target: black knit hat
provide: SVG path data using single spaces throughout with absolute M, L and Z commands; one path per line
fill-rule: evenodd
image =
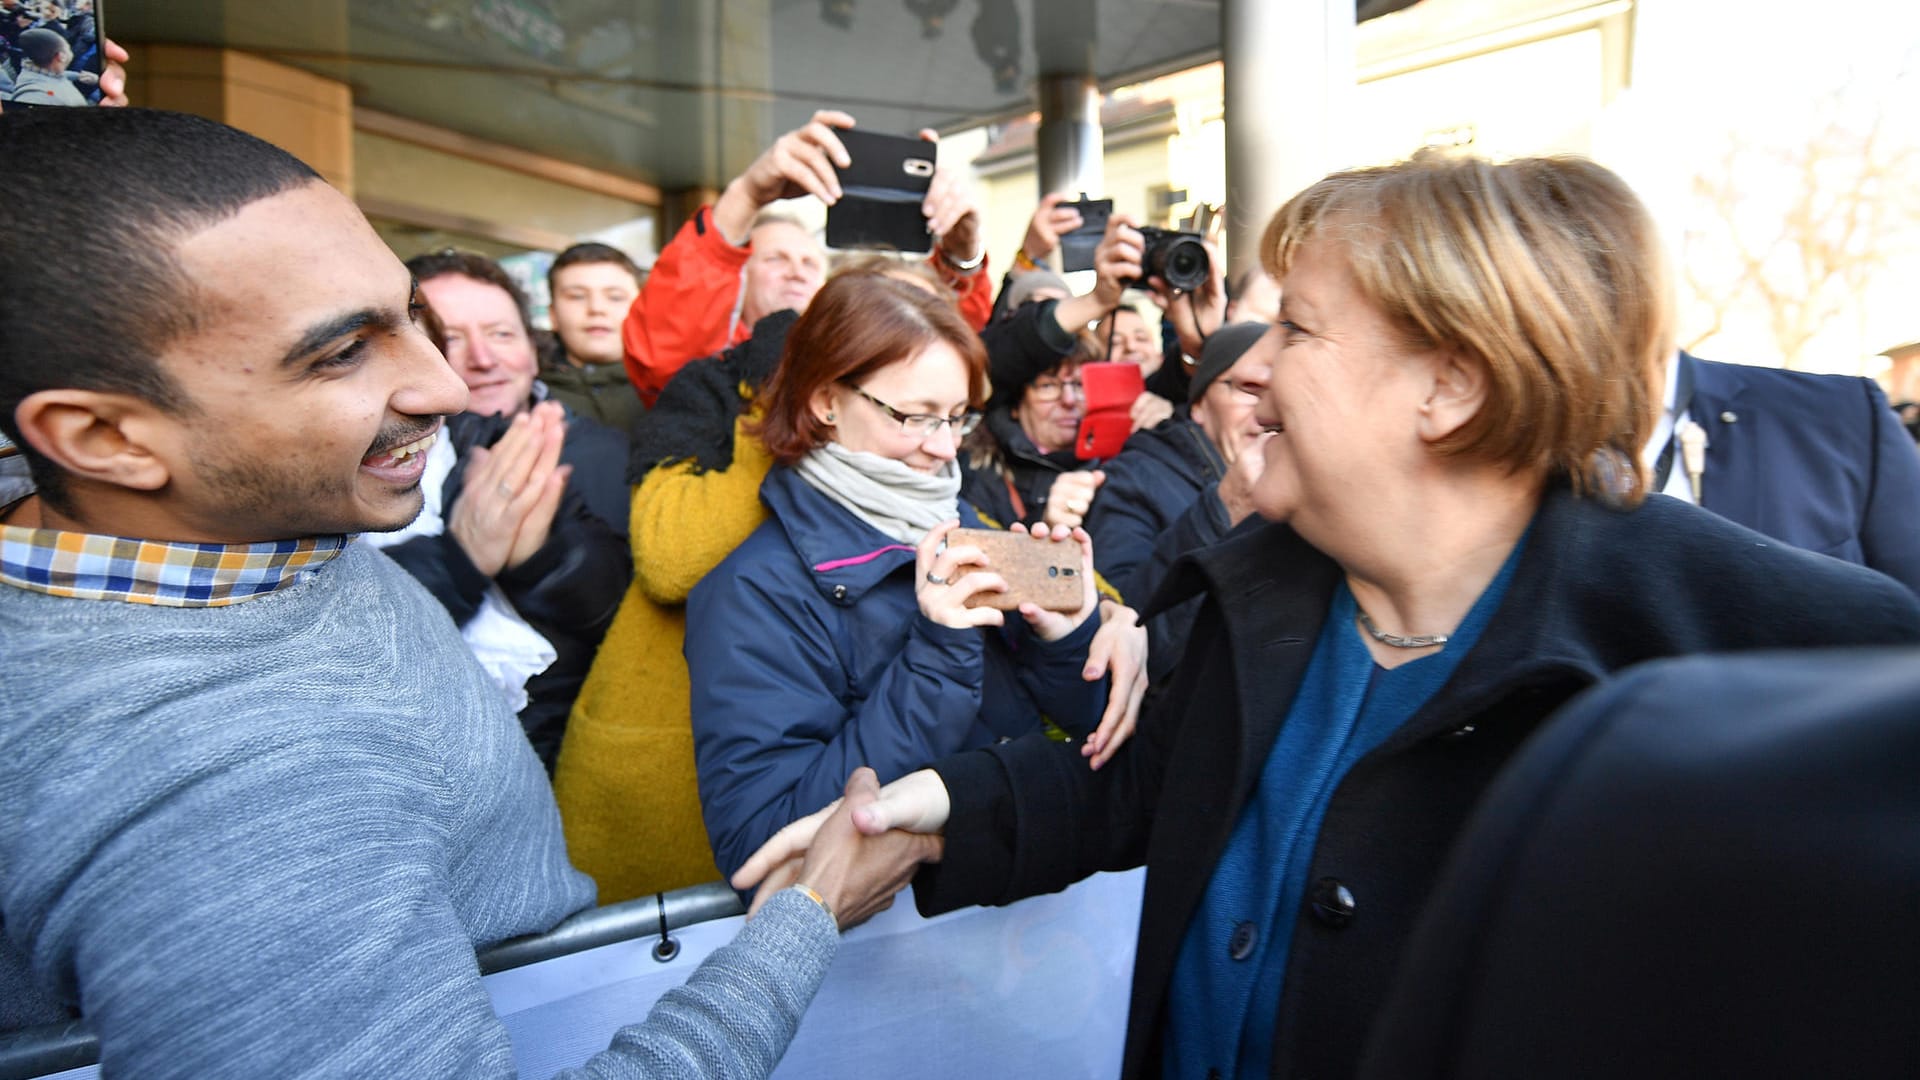
M 1188 400 L 1197 402 L 1209 385 L 1230 369 L 1271 328 L 1268 324 L 1255 322 L 1240 322 L 1223 326 L 1207 338 L 1190 381 Z

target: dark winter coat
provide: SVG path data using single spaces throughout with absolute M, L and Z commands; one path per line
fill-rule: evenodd
M 1792 548 L 1673 500 L 1652 499 L 1635 512 L 1615 512 L 1557 488 L 1549 492 L 1533 523 L 1509 589 L 1481 637 L 1443 688 L 1337 784 L 1313 850 L 1310 889 L 1295 924 L 1271 1056 L 1275 1077 L 1349 1077 L 1443 858 L 1484 788 L 1525 738 L 1571 695 L 1643 659 L 1711 651 L 1920 641 L 1920 606 L 1903 586 L 1880 574 Z M 1189 556 L 1177 566 L 1162 599 L 1202 592 L 1206 598 L 1170 692 L 1158 695 L 1131 742 L 1102 771 L 1089 771 L 1076 749 L 1028 740 L 949 758 L 936 766 L 953 798 L 942 863 L 922 869 L 914 884 L 918 905 L 926 915 L 973 903 L 1001 903 L 1061 888 L 1093 871 L 1148 865 L 1123 1075 L 1158 1076 L 1170 980 L 1185 934 L 1302 681 L 1341 570 L 1284 525 L 1269 525 Z
M 1098 616 L 1057 642 L 1041 641 L 1016 614 L 1003 629 L 954 629 L 934 623 L 920 612 L 915 592 L 915 553 L 853 516 L 787 468 L 774 468 L 760 490 L 772 517 L 694 588 L 687 603 L 685 650 L 692 686 L 692 719 L 702 807 L 717 863 L 729 875 L 782 826 L 837 799 L 854 768 L 871 765 L 884 783 L 960 750 L 1040 730 L 1042 713 L 1075 736 L 1091 732 L 1105 703 L 1107 683 L 1084 681 L 1080 675 Z M 977 516 L 962 503 L 962 523 L 979 528 Z
M 497 581 L 516 611 L 554 646 L 557 657 L 547 669 L 527 680 L 528 703 L 520 712 L 520 720 L 543 763 L 552 771 L 570 709 L 631 578 L 631 559 L 625 539 L 591 509 L 580 491 L 577 470 L 558 508 L 547 541 L 525 562 L 490 579 L 475 567 L 450 532 L 414 537 L 384 551 L 431 591 L 460 626 L 475 616 L 491 583 Z M 459 457 L 441 489 L 443 512 L 449 518 L 461 494 L 472 447 L 492 445 L 506 431 L 506 419 L 462 414 L 447 420 L 446 433 Z
M 1093 500 L 1084 524 L 1094 541 L 1095 568 L 1131 605 L 1144 608 L 1180 556 L 1224 539 L 1233 526 L 1216 490 L 1226 466 L 1203 428 L 1182 410 L 1160 426 L 1133 434 L 1120 454 L 1102 465 L 1107 477 Z M 1155 678 L 1164 677 L 1178 657 L 1199 608 L 1198 598 L 1161 612 L 1148 622 L 1150 670 Z
M 964 476 L 961 497 L 1002 528 L 1016 522 L 1032 525 L 1042 522 L 1053 483 L 1062 472 L 1099 468 L 1099 462 L 1078 460 L 1071 447 L 1043 454 L 1026 435 L 1007 404 L 991 407 L 981 427 L 969 438 L 960 455 Z

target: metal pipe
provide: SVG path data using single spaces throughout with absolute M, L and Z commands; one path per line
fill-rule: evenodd
M 619 942 L 659 935 L 663 920 L 668 931 L 745 913 L 738 895 L 722 881 L 654 895 L 578 913 L 546 933 L 508 940 L 478 952 L 481 974 L 491 974 Z M 99 1063 L 99 1040 L 82 1020 L 72 1020 L 0 1034 L 0 1080 L 30 1080 Z

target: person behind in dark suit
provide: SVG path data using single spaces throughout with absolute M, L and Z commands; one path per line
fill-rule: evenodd
M 1905 427 L 1874 380 L 1705 361 L 1680 350 L 1664 368 L 1664 407 L 1643 454 L 1654 473 L 1656 491 L 1696 504 L 1782 542 L 1876 569 L 1920 592 L 1920 458 Z
M 1360 1075 L 1371 1080 L 1453 1077 L 1912 1077 L 1920 1074 L 1920 919 L 1915 822 L 1920 822 L 1920 652 L 1900 649 L 1689 659 L 1646 665 L 1581 697 L 1551 722 L 1492 786 L 1456 849 L 1413 938 Z
M 954 756 L 894 782 L 855 824 L 945 832 L 943 860 L 915 876 L 915 899 L 923 914 L 1054 891 L 1093 872 L 1147 865 L 1123 1072 L 1126 1077 L 1350 1076 L 1444 856 L 1486 786 L 1520 745 L 1572 696 L 1636 662 L 1697 652 L 1920 641 L 1920 600 L 1883 575 L 1782 545 L 1673 499 L 1649 499 L 1638 456 L 1655 413 L 1647 371 L 1671 350 L 1670 295 L 1651 216 L 1618 176 L 1583 158 L 1487 161 L 1425 153 L 1405 163 L 1333 174 L 1292 198 L 1268 225 L 1260 255 L 1283 286 L 1281 324 L 1261 342 L 1271 373 L 1257 416 L 1272 431 L 1254 498 L 1267 524 L 1185 557 L 1156 602 L 1204 596 L 1182 663 L 1106 769 L 1085 770 L 1075 749 L 1027 739 Z M 734 880 L 785 883 L 814 823 L 806 819 L 778 836 Z

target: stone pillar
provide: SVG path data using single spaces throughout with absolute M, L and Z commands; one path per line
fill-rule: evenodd
M 1100 119 L 1101 94 L 1095 74 L 1096 6 L 1093 0 L 1050 0 L 1035 6 L 1034 39 L 1040 66 L 1037 93 L 1041 117 L 1036 146 L 1040 195 L 1060 191 L 1076 198 L 1082 191 L 1095 198 L 1104 197 L 1103 136 Z
M 1327 173 L 1349 164 L 1341 136 L 1352 120 L 1355 79 L 1355 0 L 1221 0 L 1221 40 L 1223 65 L 1229 265 L 1232 276 L 1259 263 L 1258 240 L 1269 218 L 1290 197 Z

